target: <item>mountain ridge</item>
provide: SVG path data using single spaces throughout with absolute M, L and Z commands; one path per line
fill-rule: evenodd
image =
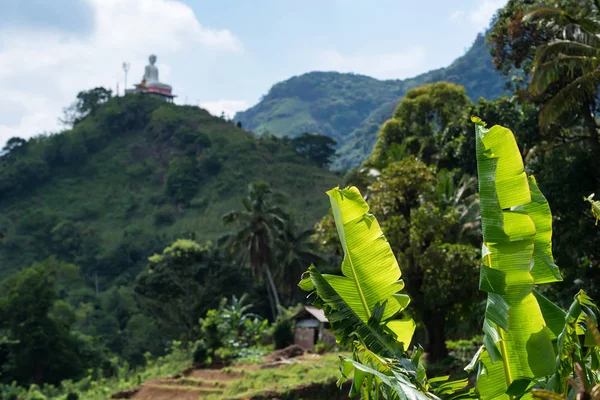
M 247 129 L 258 135 L 271 134 L 278 136 L 296 136 L 305 131 L 326 135 L 338 141 L 338 157 L 332 169 L 346 169 L 358 165 L 371 153 L 379 128 L 384 121 L 390 118 L 395 107 L 404 94 L 410 89 L 425 84 L 444 80 L 465 86 L 468 96 L 475 101 L 480 97 L 494 99 L 506 93 L 506 78 L 495 69 L 483 34 L 479 34 L 467 52 L 452 62 L 449 66 L 436 69 L 402 80 L 381 80 L 361 74 L 333 72 L 313 71 L 276 83 L 258 103 L 247 110 L 235 114 L 234 121 L 239 122 Z

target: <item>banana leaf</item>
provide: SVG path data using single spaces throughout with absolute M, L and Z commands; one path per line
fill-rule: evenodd
M 391 375 L 387 375 L 361 363 L 346 357 L 340 357 L 342 364 L 341 368 L 343 376 L 346 377 L 353 375 L 353 383 L 350 394 L 352 396 L 361 395 L 361 398 L 373 398 L 373 392 L 382 398 L 398 398 L 402 400 L 439 400 L 438 397 L 430 393 L 423 393 L 414 383 L 407 379 L 406 375 L 400 372 L 392 370 Z
M 558 330 L 555 324 L 549 329 L 533 289 L 534 284 L 548 283 L 561 280 L 560 274 L 554 262 L 551 249 L 552 218 L 549 206 L 533 178 L 526 175 L 522 159 L 513 132 L 499 125 L 486 130 L 484 123 L 476 123 L 476 144 L 480 197 L 481 218 L 483 235 L 483 264 L 480 277 L 480 289 L 489 293 L 484 324 L 484 339 L 485 351 L 480 354 L 479 360 L 478 389 L 483 400 L 506 398 L 524 393 L 530 381 L 552 374 L 555 369 L 555 355 L 552 342 Z M 554 310 L 544 304 L 546 310 Z
M 402 331 L 394 331 L 381 322 L 386 304 L 375 306 L 368 321 L 363 321 L 357 314 L 334 289 L 329 283 L 325 275 L 321 274 L 313 265 L 308 271 L 310 281 L 303 280 L 300 285 L 305 290 L 315 290 L 317 294 L 314 304 L 318 307 L 323 309 L 331 325 L 332 330 L 338 342 L 343 345 L 349 345 L 358 339 L 363 343 L 364 347 L 375 353 L 384 357 L 403 357 L 404 350 L 403 343 L 409 343 L 415 328 L 414 320 L 410 319 L 397 321 L 405 324 Z
M 368 212 L 369 208 L 358 189 L 353 187 L 345 189 L 335 188 L 327 192 L 329 196 L 337 230 L 344 252 L 342 267 L 343 276 L 321 274 L 312 266 L 298 286 L 307 291 L 316 290 L 318 297 L 322 300 L 328 318 L 334 318 L 333 324 L 347 320 L 357 328 L 368 324 L 376 308 L 383 312 L 379 319 L 381 324 L 401 342 L 407 347 L 412 337 L 415 325 L 411 319 L 395 320 L 391 319 L 410 304 L 408 295 L 397 293 L 404 287 L 399 266 L 390 246 L 374 216 Z M 338 311 L 330 317 L 327 312 Z
M 426 378 L 423 368 L 406 357 L 406 348 L 412 339 L 416 323 L 411 319 L 398 319 L 396 315 L 408 305 L 410 300 L 407 295 L 398 293 L 404 286 L 397 261 L 375 217 L 368 213 L 369 208 L 357 188 L 353 187 L 345 189 L 334 188 L 328 192 L 338 233 L 344 252 L 342 267 L 343 276 L 322 274 L 313 266 L 309 267 L 299 285 L 303 290 L 315 293 L 314 305 L 324 310 L 338 342 L 344 345 L 352 345 L 354 349 L 354 359 L 342 358 L 343 379 L 353 376 L 351 395 L 360 394 L 369 398 L 386 393 L 386 398 L 417 399 L 436 398 L 419 383 Z M 391 364 L 401 366 L 392 368 Z

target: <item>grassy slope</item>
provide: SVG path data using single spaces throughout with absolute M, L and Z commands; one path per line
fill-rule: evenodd
M 325 134 L 338 140 L 340 156 L 333 168 L 342 169 L 357 165 L 371 153 L 379 126 L 392 115 L 392 111 L 399 100 L 408 90 L 426 83 L 445 80 L 464 85 L 468 94 L 474 101 L 481 97 L 493 99 L 504 93 L 505 78 L 493 68 L 489 51 L 484 42 L 484 37 L 479 35 L 467 53 L 456 60 L 448 67 L 434 70 L 406 80 L 389 80 L 383 81 L 359 75 L 330 72 L 313 72 L 292 78 L 274 85 L 261 102 L 247 110 L 236 114 L 235 120 L 242 122 L 245 127 L 259 134 L 267 132 L 282 136 L 296 136 L 304 131 Z
M 137 387 L 141 390 L 132 398 L 139 400 L 187 398 L 201 398 L 214 400 L 260 398 L 264 396 L 271 398 L 292 398 L 294 393 L 315 384 L 321 392 L 332 391 L 331 395 L 325 398 L 343 398 L 348 388 L 343 391 L 334 386 L 339 376 L 339 353 L 329 353 L 321 356 L 309 354 L 289 360 L 290 364 L 282 363 L 263 368 L 262 362 L 258 364 L 237 364 L 221 369 L 199 369 L 191 371 L 187 377 L 168 377 L 180 373 L 190 365 L 191 355 L 182 350 L 178 350 L 173 354 L 153 360 L 147 367 L 134 370 L 119 370 L 119 377 L 110 378 L 92 382 L 85 379 L 64 386 L 79 394 L 81 399 L 92 400 L 108 399 L 114 393 L 131 389 Z M 50 400 L 64 398 L 60 393 L 64 391 L 57 388 L 55 396 L 48 392 Z M 347 352 L 342 355 L 351 356 Z M 320 396 L 310 398 L 324 398 Z
M 86 226 L 99 232 L 104 252 L 109 252 L 122 242 L 125 232 L 136 235 L 157 236 L 167 241 L 192 232 L 198 240 L 215 239 L 227 230 L 219 219 L 227 211 L 241 207 L 241 198 L 245 194 L 248 182 L 265 179 L 275 189 L 288 194 L 290 199 L 289 207 L 306 224 L 313 223 L 328 210 L 323 193 L 338 183 L 338 176 L 306 161 L 284 146 L 257 140 L 248 133 L 195 107 L 170 106 L 178 108 L 195 128 L 209 136 L 213 144 L 210 151 L 219 152 L 222 162 L 222 169 L 215 176 L 203 176 L 199 190 L 189 206 L 176 210 L 171 199 L 165 195 L 164 178 L 170 159 L 178 152 L 171 142 L 158 143 L 144 129 L 112 137 L 106 147 L 90 156 L 83 167 L 65 167 L 53 171 L 50 181 L 24 193 L 0 200 L 0 223 L 3 227 L 6 238 L 0 242 L 0 279 L 17 267 L 27 266 L 36 256 L 25 246 L 14 252 L 1 245 L 15 239 L 29 240 L 18 228 L 23 217 L 39 209 L 62 220 L 84 222 Z M 155 226 L 156 210 L 170 204 L 176 214 L 175 222 L 169 226 Z

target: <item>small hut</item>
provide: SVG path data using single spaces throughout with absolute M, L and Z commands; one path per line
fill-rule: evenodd
M 314 345 L 319 341 L 332 345 L 336 342 L 335 337 L 329 330 L 330 324 L 322 310 L 316 308 L 311 306 L 304 306 L 293 318 L 295 321 L 294 344 L 298 345 L 307 350 L 312 350 Z

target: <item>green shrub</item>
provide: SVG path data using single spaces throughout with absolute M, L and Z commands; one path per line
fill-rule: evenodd
M 152 112 L 150 121 L 147 127 L 148 132 L 160 141 L 166 140 L 172 136 L 173 136 L 177 129 L 182 130 L 181 126 L 184 121 L 181 115 L 179 115 L 177 108 L 170 105 L 163 105 Z
M 226 348 L 222 347 L 215 350 L 214 355 L 214 361 L 220 361 L 225 364 L 229 364 L 232 362 L 235 357 L 234 351 L 228 348 Z
M 246 303 L 247 295 L 238 298 L 234 295 L 229 303 L 226 298 L 222 298 L 218 308 L 209 310 L 204 318 L 200 319 L 200 325 L 202 337 L 209 352 L 214 351 L 214 361 L 221 360 L 226 363 L 235 358 L 240 358 L 257 355 L 248 352 L 247 350 L 263 342 L 264 338 L 268 333 L 268 321 L 247 311 L 254 306 Z
M 294 338 L 294 332 L 293 334 L 294 325 L 293 320 L 289 319 L 278 319 L 273 326 L 273 337 L 275 345 L 275 349 L 281 349 L 293 344 Z
M 210 154 L 212 155 L 207 156 L 202 163 L 202 168 L 204 172 L 211 176 L 216 174 L 221 170 L 222 166 L 222 162 L 218 156 L 214 154 Z
M 166 193 L 178 202 L 186 202 L 193 198 L 197 191 L 198 187 L 200 181 L 195 159 L 191 157 L 175 157 L 170 162 L 166 177 Z
M 206 364 L 209 358 L 209 350 L 203 340 L 199 340 L 194 343 L 192 357 L 193 355 L 193 361 L 195 365 L 202 365 Z
M 176 208 L 171 205 L 166 205 L 161 207 L 155 212 L 154 219 L 156 226 L 166 226 L 170 225 L 174 223 L 176 219 Z
M 222 325 L 222 321 L 218 310 L 213 309 L 208 311 L 205 318 L 200 321 L 201 327 L 201 331 L 209 349 L 215 349 L 222 346 L 222 341 L 223 337 L 221 329 Z
M 193 130 L 187 127 L 184 127 L 177 130 L 175 134 L 175 139 L 177 147 L 183 150 L 188 154 L 194 154 L 202 151 L 211 147 L 211 142 L 209 136 L 205 133 Z

